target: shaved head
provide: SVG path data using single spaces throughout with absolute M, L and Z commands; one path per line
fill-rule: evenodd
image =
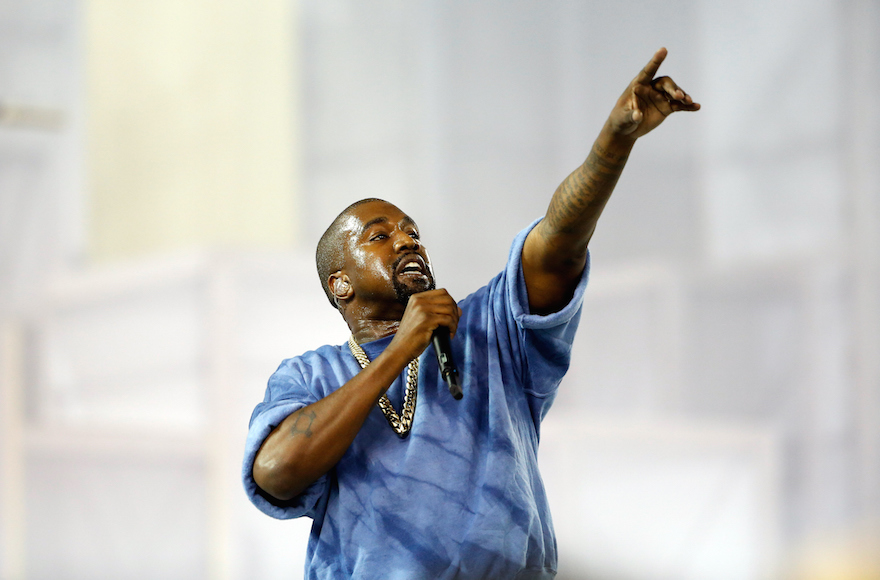
M 330 276 L 343 268 L 345 257 L 344 248 L 347 240 L 342 227 L 346 219 L 356 207 L 367 203 L 376 202 L 389 203 L 377 198 L 367 198 L 355 202 L 344 209 L 333 221 L 319 240 L 316 251 L 316 264 L 319 277 L 326 296 L 335 309 L 338 306 L 330 289 L 328 283 Z

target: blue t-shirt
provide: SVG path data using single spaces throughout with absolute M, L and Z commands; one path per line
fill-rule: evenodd
M 392 430 L 378 406 L 373 409 L 350 447 L 334 468 L 291 501 L 277 504 L 260 492 L 251 475 L 255 456 L 268 434 L 291 413 L 332 393 L 361 370 L 346 344 L 324 347 L 284 361 L 269 381 L 264 401 L 255 408 L 250 424 L 243 466 L 243 483 L 252 502 L 267 515 L 282 519 L 308 516 L 314 520 L 307 550 L 306 579 L 353 578 L 375 580 L 553 578 L 556 570 L 556 545 L 548 504 L 536 459 L 541 424 L 567 368 L 589 270 L 589 260 L 570 304 L 549 316 L 530 315 L 520 259 L 524 240 L 537 221 L 515 238 L 506 269 L 487 285 L 458 303 L 463 311 L 451 348 L 462 378 L 464 399 L 454 401 L 441 377 L 432 346 L 420 356 L 417 407 L 410 435 L 402 440 Z M 401 411 L 406 369 L 386 392 L 395 409 Z M 373 361 L 391 341 L 390 337 L 360 345 Z

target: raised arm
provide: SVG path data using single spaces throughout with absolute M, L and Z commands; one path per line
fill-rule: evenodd
M 668 52 L 662 47 L 632 81 L 617 101 L 584 163 L 568 176 L 558 187 L 551 200 L 545 217 L 527 237 L 522 254 L 523 270 L 532 312 L 544 314 L 556 311 L 569 302 L 585 265 L 588 245 L 599 218 L 622 172 L 635 141 L 658 126 L 674 111 L 697 111 L 701 107 L 669 77 L 654 77 Z

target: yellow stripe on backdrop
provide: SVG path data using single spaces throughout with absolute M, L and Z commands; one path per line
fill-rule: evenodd
M 288 0 L 249 1 L 245 0 L 86 0 L 85 11 L 87 149 L 90 255 L 99 262 L 185 248 L 222 247 L 289 248 L 297 238 L 297 75 L 295 3 Z

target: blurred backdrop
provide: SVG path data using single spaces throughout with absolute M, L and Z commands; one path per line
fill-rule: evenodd
M 540 459 L 560 545 L 559 579 L 880 579 L 880 113 L 880 5 L 874 0 L 597 1 L 593 0 L 259 0 L 0 0 L 0 579 L 277 579 L 301 577 L 309 521 L 273 522 L 248 504 L 237 475 L 248 419 L 280 359 L 347 338 L 347 329 L 323 296 L 311 261 L 316 240 L 338 211 L 354 200 L 375 195 L 398 204 L 418 221 L 442 286 L 461 299 L 501 270 L 514 233 L 542 214 L 556 185 L 582 161 L 617 96 L 660 45 L 671 53 L 662 68 L 704 105 L 701 113 L 677 115 L 638 144 L 591 244 L 594 268 L 570 372 L 543 427 Z

